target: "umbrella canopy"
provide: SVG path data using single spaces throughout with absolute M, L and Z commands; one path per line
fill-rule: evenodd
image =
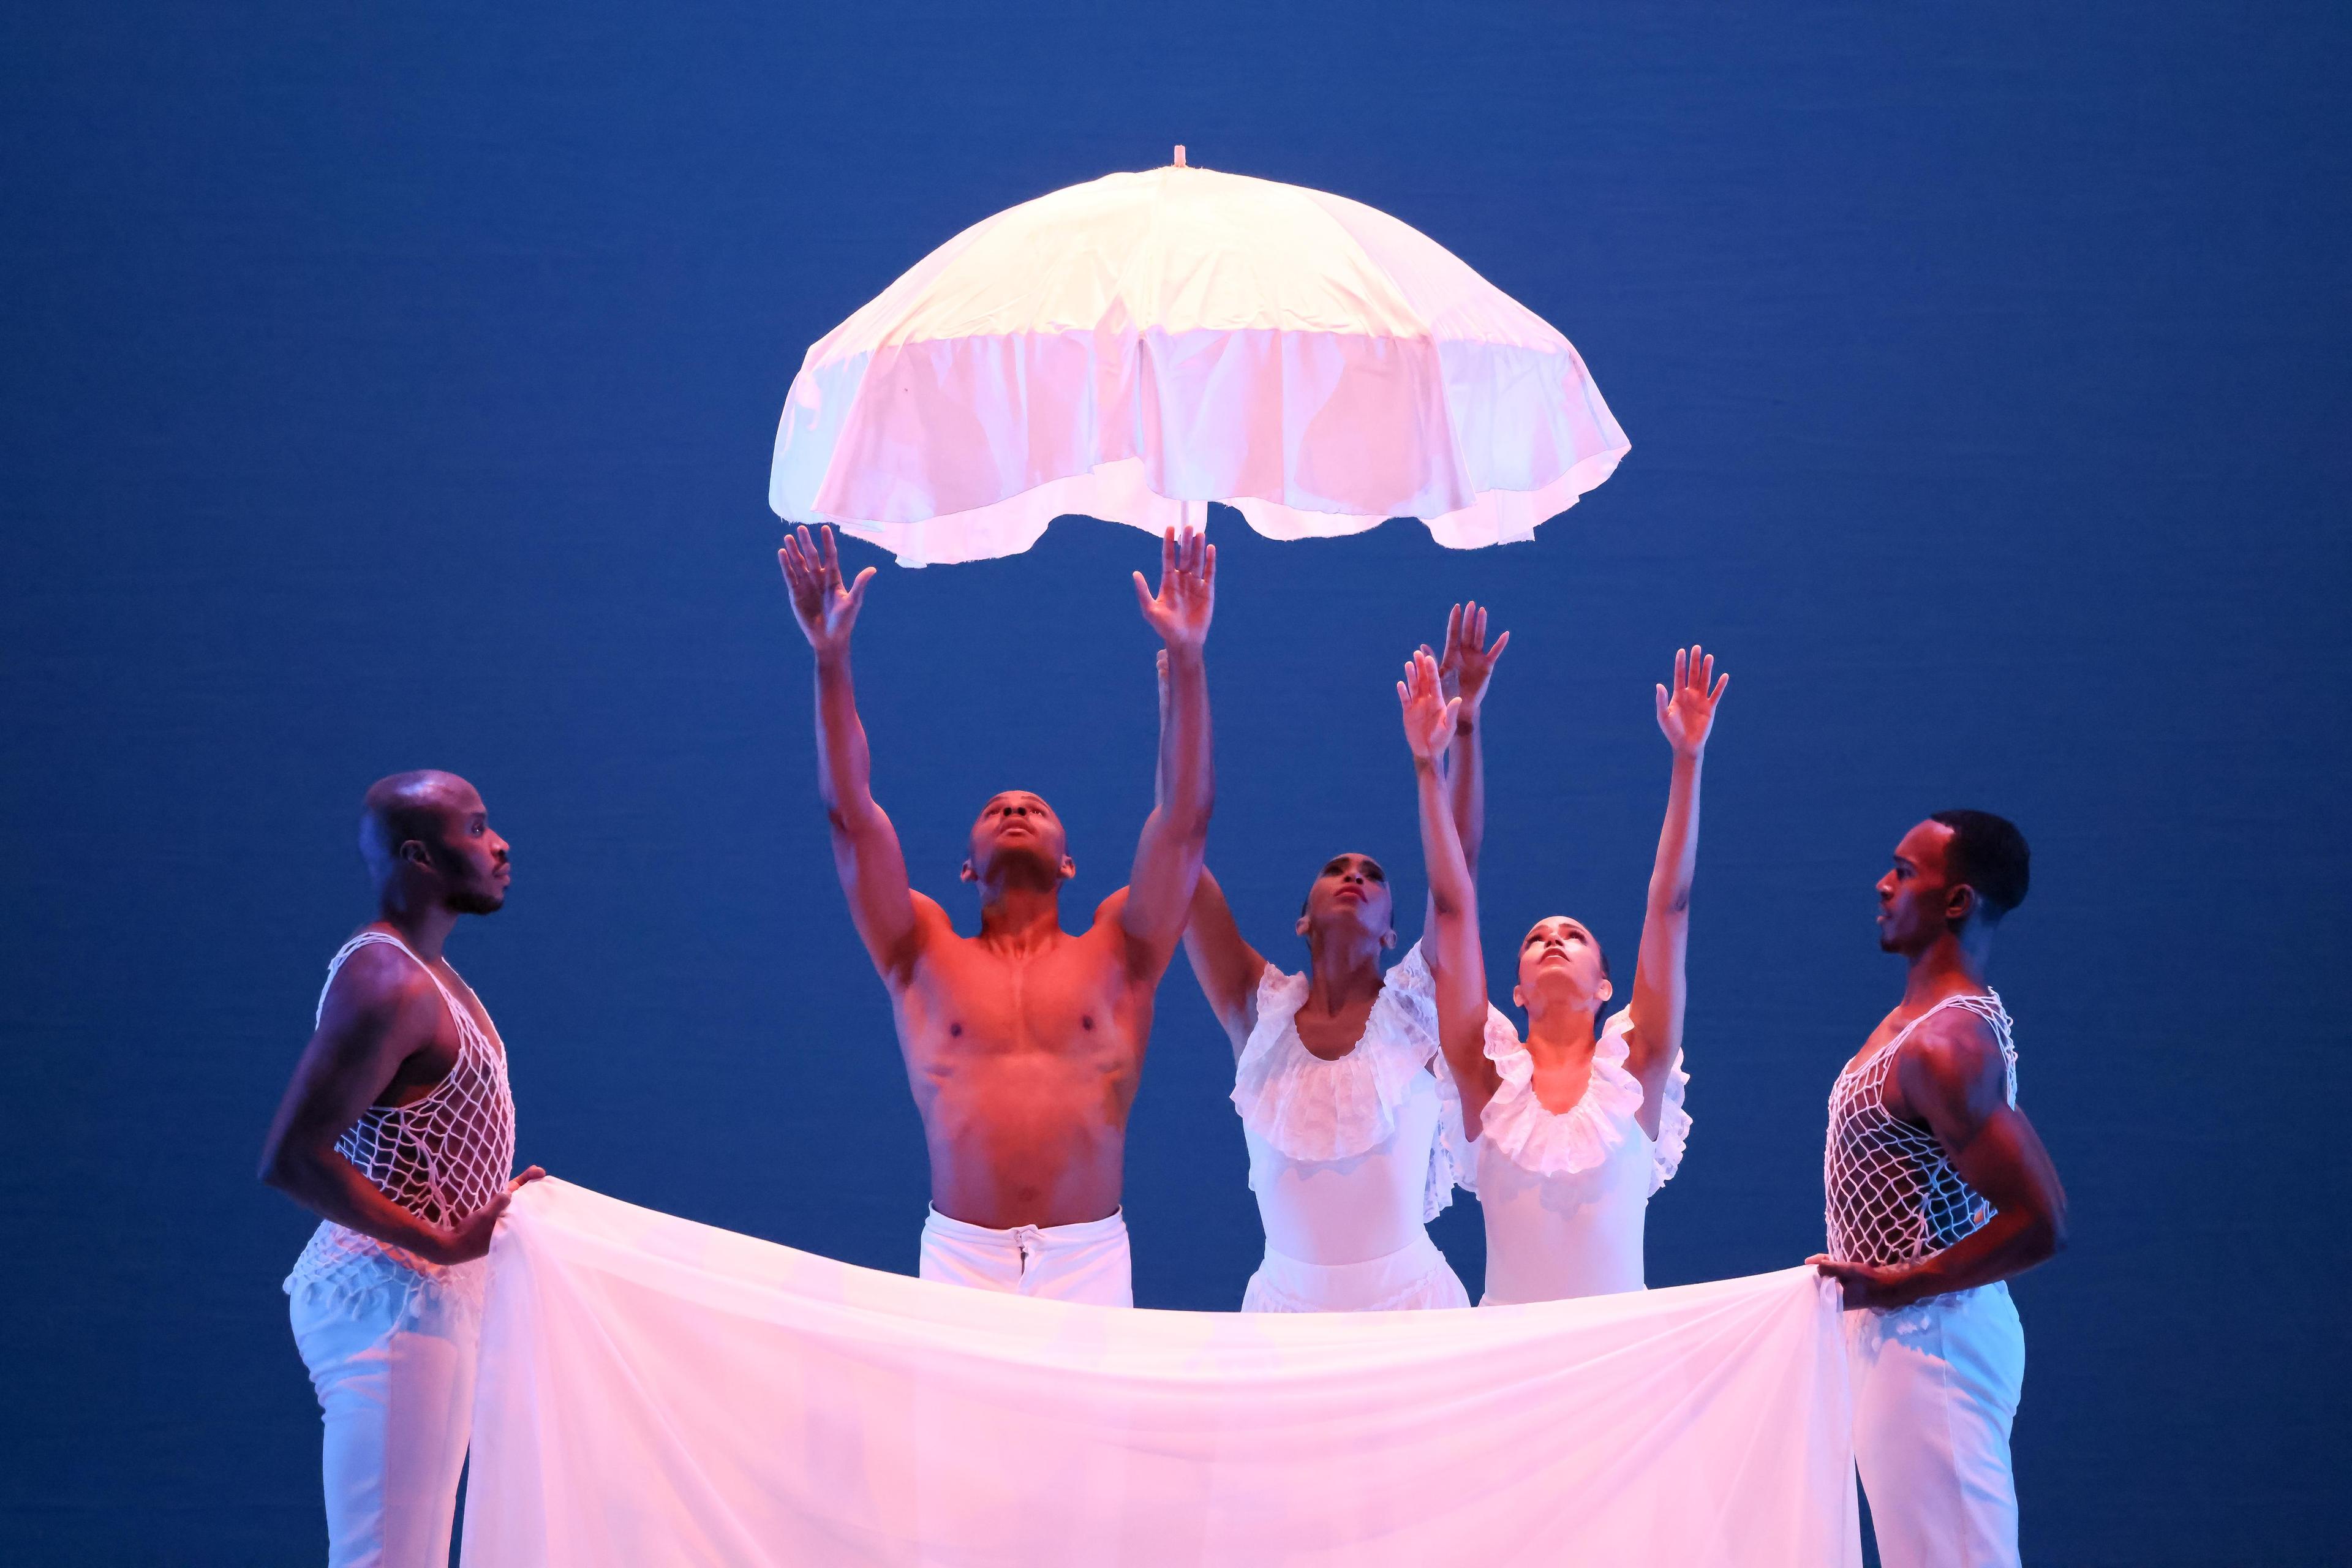
M 1442 544 L 1462 548 L 1522 539 L 1609 476 L 1630 445 L 1566 337 L 1412 227 L 1355 201 L 1303 187 L 1185 166 L 1105 176 L 1010 208 L 952 237 L 810 349 L 790 391 L 776 439 L 770 504 L 791 522 L 829 521 L 915 565 L 997 557 L 1026 550 L 1056 515 L 1078 513 L 1160 531 L 1216 500 L 1236 507 L 1258 532 L 1283 539 L 1351 534 L 1395 515 L 1423 518 Z

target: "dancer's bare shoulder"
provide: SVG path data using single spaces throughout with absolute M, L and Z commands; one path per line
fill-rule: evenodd
M 876 952 L 876 966 L 893 993 L 901 992 L 915 981 L 918 967 L 944 945 L 959 944 L 967 939 L 961 938 L 944 907 L 929 895 L 910 888 L 908 891 L 913 916 L 905 934 L 889 952 Z
M 382 1103 L 404 1103 L 440 1080 L 455 1062 L 457 1047 L 455 1026 L 432 976 L 406 954 L 384 943 L 368 943 L 348 956 L 331 983 L 309 1052 L 318 1071 L 383 1086 Z
M 1065 971 L 1080 968 L 1136 970 L 1135 979 L 1145 984 L 1156 984 L 1158 974 L 1146 973 L 1153 949 L 1127 931 L 1123 920 L 1130 890 L 1123 886 L 1097 904 L 1089 924 L 1084 931 L 1069 934 L 1046 952 L 1024 961 L 1028 967 Z M 917 944 L 951 963 L 948 952 L 996 966 L 1005 962 L 981 937 L 960 934 L 942 907 L 921 893 L 915 893 Z
M 1132 990 L 1149 993 L 1156 977 L 1137 973 L 1136 943 L 1120 923 L 1127 891 L 1123 889 L 1101 901 L 1085 931 L 1066 933 L 1024 951 L 1008 950 L 980 935 L 960 933 L 944 910 L 936 901 L 916 893 L 915 952 L 892 989 L 905 1002 L 926 996 L 934 1002 L 970 995 L 979 1003 L 1017 991 L 1035 1002 L 1053 995 L 1079 996 L 1090 1005 L 1105 1004 Z
M 1914 1122 L 1933 1120 L 1937 1110 L 1987 1112 L 2006 1100 L 2006 1064 L 1997 1034 L 1984 1017 L 1964 1007 L 1945 1007 L 1922 1021 L 1903 1044 L 1888 1079 L 1888 1111 Z
M 372 942 L 352 951 L 337 970 L 327 992 L 324 1015 L 363 1017 L 379 1024 L 391 1024 L 402 1015 L 437 994 L 429 973 L 414 959 L 389 943 Z
M 1087 938 L 1097 942 L 1104 954 L 1120 963 L 1139 984 L 1154 986 L 1172 952 L 1161 953 L 1154 945 L 1133 935 L 1126 925 L 1126 913 L 1131 889 L 1123 886 L 1097 903 Z

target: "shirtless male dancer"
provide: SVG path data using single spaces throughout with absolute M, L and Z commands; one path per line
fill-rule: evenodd
M 2022 1332 L 2004 1280 L 2050 1258 L 2066 1244 L 2066 1199 L 2052 1161 L 2018 1102 L 2011 1021 L 1985 979 L 1996 926 L 2027 894 L 2031 859 L 2025 839 L 2010 822 L 1986 812 L 1940 811 L 1905 835 L 1877 888 L 1880 947 L 1907 961 L 1906 994 L 1838 1077 L 1832 1093 L 1825 1163 L 1827 1253 L 1807 1260 L 1843 1285 L 1858 1467 L 1885 1568 L 1983 1568 L 2019 1563 L 2018 1516 L 2009 1440 L 2025 1368 Z
M 989 1289 L 1109 1306 L 1132 1305 L 1129 1243 L 1120 1207 L 1126 1125 L 1151 1025 L 1156 988 L 1181 939 L 1203 854 L 1214 789 L 1203 647 L 1213 607 L 1215 549 L 1192 531 L 1164 537 L 1159 593 L 1133 577 L 1143 616 L 1166 645 L 1169 693 L 1155 807 L 1141 832 L 1129 884 L 1101 901 L 1087 930 L 1071 934 L 1060 924 L 1059 889 L 1075 872 L 1060 820 L 1038 795 L 1013 789 L 991 797 L 974 824 L 961 876 L 981 890 L 980 933 L 960 936 L 939 902 L 911 889 L 896 829 L 872 795 L 867 742 L 856 704 L 849 661 L 850 635 L 875 569 L 845 586 L 831 530 L 814 542 L 804 527 L 779 552 L 796 617 L 814 653 L 820 789 L 830 820 L 836 866 L 856 927 L 891 996 L 896 1027 L 928 1143 L 932 1199 L 920 1249 L 920 1277 Z
M 487 1250 L 513 1190 L 544 1173 L 535 1165 L 509 1182 L 515 1133 L 503 1045 L 481 1002 L 444 957 L 444 943 L 461 915 L 495 913 L 503 904 L 510 874 L 509 852 L 472 784 L 446 772 L 415 772 L 382 779 L 364 796 L 359 845 L 376 888 L 378 913 L 334 954 L 314 1026 L 268 1132 L 259 1175 L 323 1219 L 286 1281 L 293 1331 L 320 1403 L 331 1567 L 446 1568 L 458 1477 L 467 1447 Z

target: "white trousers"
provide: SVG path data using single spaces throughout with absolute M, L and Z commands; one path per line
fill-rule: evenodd
M 1997 1283 L 1893 1311 L 1856 1310 L 1844 1314 L 1858 1467 L 1884 1568 L 2014 1568 L 2019 1563 L 2018 1513 L 2009 1440 L 2025 1370 L 2022 1329 L 2005 1285 Z
M 1121 1211 L 1099 1221 L 1055 1226 L 992 1229 L 953 1219 L 929 1209 L 922 1234 L 919 1271 L 920 1279 L 993 1291 L 1110 1307 L 1132 1307 L 1131 1260 L 1128 1233 Z
M 356 1300 L 298 1289 L 289 1305 L 293 1332 L 320 1404 L 324 1429 L 322 1466 L 331 1568 L 446 1568 L 457 1486 L 468 1443 L 480 1327 L 480 1306 L 463 1291 L 415 1286 L 373 1290 Z
M 1397 1252 L 1363 1262 L 1345 1265 L 1317 1265 L 1291 1258 L 1269 1247 L 1245 1288 L 1242 1312 L 1307 1312 L 1429 1310 L 1471 1306 L 1465 1289 L 1441 1252 L 1424 1232 Z

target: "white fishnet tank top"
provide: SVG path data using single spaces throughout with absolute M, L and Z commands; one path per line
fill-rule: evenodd
M 1948 997 L 1923 1013 L 1884 1047 L 1839 1075 L 1830 1099 L 1824 1167 L 1828 1253 L 1838 1260 L 1885 1266 L 1906 1263 L 1948 1247 L 1983 1226 L 1992 1209 L 1954 1170 L 1942 1145 L 1929 1130 L 1897 1120 L 1885 1109 L 1885 1081 L 1899 1047 L 1926 1019 L 1948 1007 L 1959 1007 L 1984 1018 L 1994 1029 L 2005 1059 L 2008 1101 L 2013 1109 L 2017 1099 L 2016 1055 L 2010 1017 L 1996 993 Z
M 459 1034 L 457 1058 L 441 1082 L 417 1100 L 397 1107 L 371 1106 L 335 1145 L 386 1198 L 433 1224 L 448 1226 L 475 1213 L 505 1190 L 514 1157 L 514 1116 L 504 1055 L 486 1038 L 472 1012 L 397 936 L 373 930 L 362 931 L 336 952 L 313 1019 L 322 1016 L 325 997 L 342 964 L 362 947 L 380 943 L 394 947 L 420 965 L 439 990 Z M 357 1295 L 381 1285 L 478 1276 L 481 1260 L 452 1268 L 436 1265 L 333 1222 L 322 1221 L 284 1283 L 289 1292 L 314 1285 L 337 1295 Z

